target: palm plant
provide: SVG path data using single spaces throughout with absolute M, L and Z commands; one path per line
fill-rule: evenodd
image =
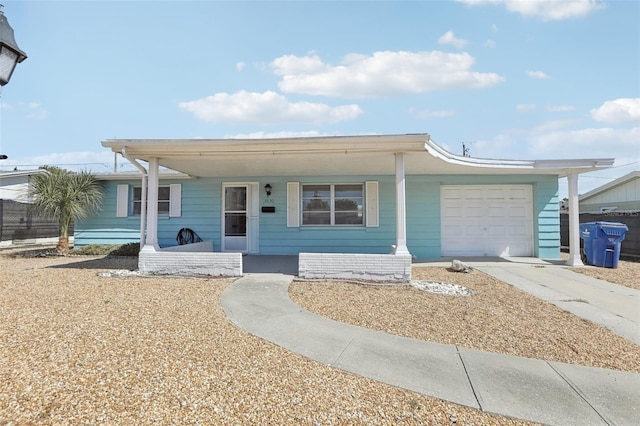
M 69 229 L 72 221 L 85 218 L 99 209 L 102 198 L 102 188 L 95 175 L 85 170 L 77 173 L 55 167 L 44 166 L 48 173 L 36 175 L 33 180 L 29 191 L 29 195 L 35 210 L 56 219 L 59 225 L 59 238 L 56 250 L 63 254 L 69 252 Z

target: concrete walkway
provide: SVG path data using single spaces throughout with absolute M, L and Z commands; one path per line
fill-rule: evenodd
M 307 311 L 292 302 L 288 296 L 288 288 L 293 276 L 278 274 L 250 274 L 238 280 L 222 294 L 222 307 L 232 323 L 250 333 L 307 357 L 331 366 L 426 395 L 505 416 L 547 424 L 624 425 L 638 424 L 640 417 L 640 374 L 631 373 L 523 358 L 467 349 L 453 345 L 446 345 L 400 337 L 330 320 Z M 495 274 L 526 275 L 517 279 L 531 286 L 537 276 L 540 268 L 531 275 L 513 270 L 505 265 L 496 266 Z M 492 263 L 477 268 L 490 271 Z

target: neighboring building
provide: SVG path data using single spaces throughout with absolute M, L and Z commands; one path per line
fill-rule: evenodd
M 0 247 L 18 244 L 51 243 L 57 239 L 59 230 L 57 222 L 50 218 L 33 213 L 27 195 L 32 178 L 37 175 L 47 173 L 44 169 L 19 171 L 0 172 Z
M 41 169 L 35 170 L 16 171 L 4 172 L 0 171 L 0 199 L 17 201 L 22 202 L 27 202 L 26 194 L 28 191 L 30 182 L 33 176 L 40 174 L 46 173 L 46 171 Z
M 640 171 L 634 171 L 630 173 L 592 190 L 584 194 L 579 196 L 579 207 L 581 213 L 603 213 L 613 211 L 640 211 Z
M 470 158 L 450 154 L 433 143 L 427 134 L 249 140 L 105 140 L 102 145 L 122 154 L 142 172 L 136 176 L 117 174 L 104 175 L 105 191 L 102 212 L 76 224 L 75 245 L 142 241 L 139 268 L 146 272 L 226 274 L 242 274 L 242 255 L 299 255 L 300 276 L 351 277 L 407 280 L 410 276 L 411 260 L 472 256 L 532 256 L 558 260 L 560 252 L 558 177 L 569 176 L 569 195 L 577 202 L 577 174 L 610 167 L 614 159 L 514 161 Z M 181 228 L 193 229 L 206 243 L 176 247 L 176 235 Z M 182 173 L 172 176 L 159 173 L 160 166 Z M 137 161 L 148 162 L 148 170 Z M 177 253 L 188 249 L 194 253 Z

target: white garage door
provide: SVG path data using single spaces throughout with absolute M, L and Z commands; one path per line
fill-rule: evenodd
M 533 218 L 532 187 L 528 185 L 504 185 L 452 186 L 441 186 L 441 221 L 442 241 L 441 248 L 442 256 L 533 256 Z

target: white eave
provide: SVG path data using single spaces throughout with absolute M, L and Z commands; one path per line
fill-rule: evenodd
M 583 173 L 613 166 L 614 159 L 533 160 L 529 161 L 472 158 L 451 154 L 435 144 L 428 134 L 407 134 L 403 135 L 381 135 L 269 139 L 118 139 L 102 141 L 102 145 L 117 153 L 125 149 L 129 156 L 146 161 L 153 157 L 158 158 L 161 166 L 193 176 L 260 176 L 347 175 L 394 174 L 394 154 L 400 152 L 405 153 L 406 174 L 542 174 L 564 176 L 573 173 Z
M 142 178 L 142 173 L 137 171 L 128 171 L 124 172 L 100 173 L 95 173 L 96 179 L 103 181 L 126 180 L 138 180 Z M 179 172 L 171 171 L 167 171 L 165 172 L 161 171 L 158 176 L 160 180 L 171 179 L 194 179 L 190 175 Z

